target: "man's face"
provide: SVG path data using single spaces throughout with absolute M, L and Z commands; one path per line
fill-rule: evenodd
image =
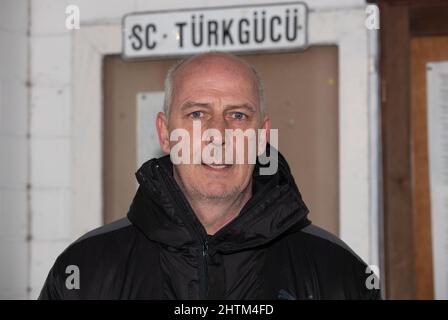
M 192 162 L 194 153 L 200 153 L 207 144 L 212 143 L 221 148 L 223 157 L 221 162 L 207 165 L 202 160 L 200 164 L 179 164 L 174 167 L 174 173 L 176 180 L 180 182 L 185 192 L 194 199 L 215 200 L 231 199 L 247 188 L 251 187 L 251 180 L 254 164 L 247 163 L 248 148 L 248 142 L 246 138 L 244 150 L 237 150 L 237 144 L 233 143 L 234 160 L 237 153 L 245 152 L 245 164 L 224 165 L 225 129 L 250 129 L 269 128 L 269 119 L 261 119 L 260 106 L 257 83 L 254 75 L 248 68 L 240 62 L 224 56 L 216 56 L 212 55 L 196 59 L 179 68 L 174 79 L 174 94 L 168 119 L 163 115 L 159 115 L 162 148 L 167 154 L 178 141 L 166 141 L 172 131 L 179 128 L 187 130 L 190 137 L 190 163 Z M 201 126 L 201 136 L 206 129 L 217 129 L 221 134 L 222 140 L 210 138 L 200 142 L 201 149 L 194 148 L 193 137 L 193 126 L 195 122 Z

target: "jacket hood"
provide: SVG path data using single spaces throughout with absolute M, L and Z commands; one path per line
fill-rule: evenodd
M 302 199 L 289 167 L 283 156 L 278 151 L 278 171 L 272 175 L 259 175 L 259 169 L 262 165 L 257 161 L 253 175 L 253 195 L 240 211 L 239 215 L 212 236 L 208 236 L 204 228 L 198 219 L 173 177 L 173 167 L 169 155 L 156 159 L 152 159 L 144 163 L 135 174 L 140 185 L 129 210 L 128 217 L 131 222 L 145 234 L 147 238 L 160 244 L 181 250 L 202 244 L 207 237 L 210 249 L 223 252 L 234 252 L 263 245 L 287 233 L 299 231 L 311 222 L 306 218 L 309 211 Z

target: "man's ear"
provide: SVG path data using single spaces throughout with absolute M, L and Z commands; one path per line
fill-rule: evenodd
M 160 146 L 162 150 L 165 154 L 169 154 L 170 152 L 170 143 L 169 136 L 168 121 L 167 117 L 164 112 L 160 112 L 157 114 L 156 125 L 157 131 L 159 139 Z
M 262 124 L 261 129 L 263 129 L 263 134 L 259 134 L 258 137 L 259 137 L 258 144 L 258 150 L 257 155 L 259 156 L 264 153 L 264 152 L 266 148 L 267 142 L 269 142 L 269 137 L 271 126 L 271 124 L 270 119 L 268 115 L 265 115 Z
M 265 114 L 263 122 L 263 126 L 262 128 L 266 130 L 266 141 L 269 142 L 269 138 L 271 126 L 271 122 L 269 116 Z

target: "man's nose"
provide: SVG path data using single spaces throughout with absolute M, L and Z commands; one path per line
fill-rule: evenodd
M 224 145 L 225 143 L 225 135 L 226 123 L 224 119 L 216 117 L 217 118 L 214 117 L 210 122 L 208 128 L 208 129 L 212 129 L 217 130 L 214 134 L 208 137 L 207 141 L 211 142 L 216 145 Z M 215 133 L 219 133 L 217 132 L 221 133 L 219 135 L 215 134 Z

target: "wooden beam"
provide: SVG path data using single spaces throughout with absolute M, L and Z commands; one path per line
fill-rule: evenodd
M 432 6 L 424 7 L 414 7 L 416 6 L 410 8 L 410 28 L 411 36 L 416 37 L 427 36 L 448 35 L 448 3 L 445 3 L 445 5 Z
M 411 153 L 410 86 L 410 50 L 409 11 L 408 6 L 392 5 L 386 2 L 380 2 L 381 22 L 380 40 L 381 44 L 380 64 L 382 81 L 382 123 L 384 210 L 385 269 L 386 285 L 386 297 L 393 299 L 412 299 L 416 297 L 413 222 L 412 179 Z

